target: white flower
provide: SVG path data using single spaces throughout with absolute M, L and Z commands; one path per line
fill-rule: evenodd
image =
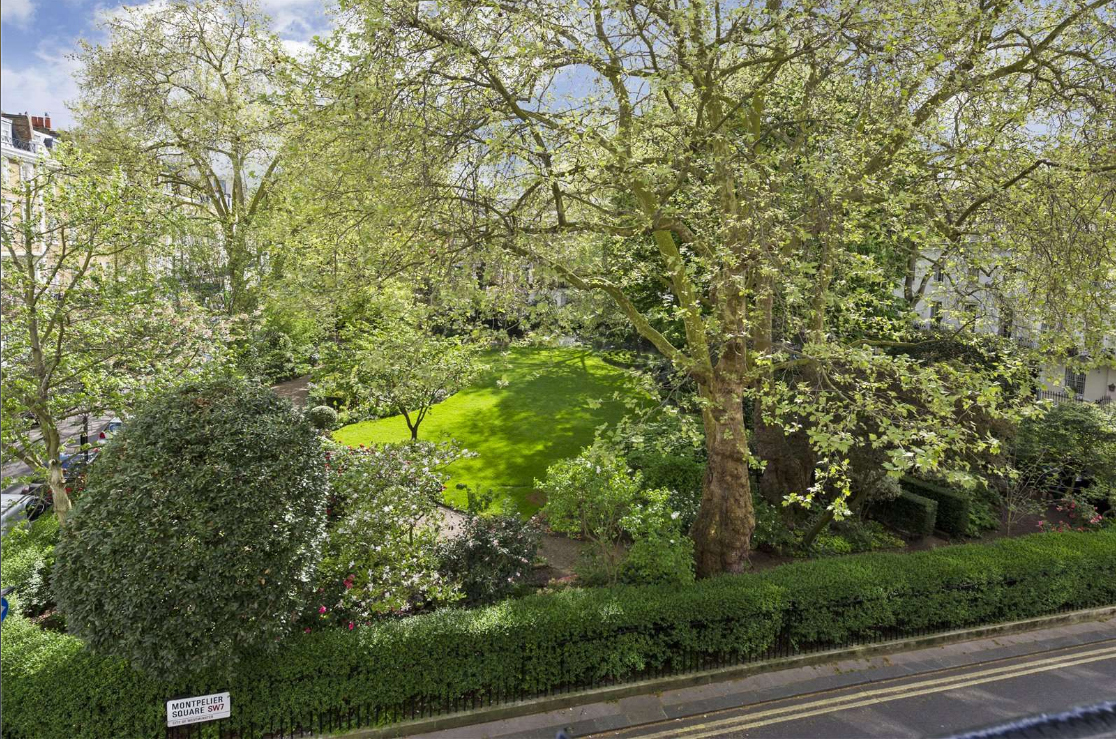
M 672 520 L 676 520 L 679 518 L 680 514 L 679 512 L 675 511 L 671 513 L 671 518 Z

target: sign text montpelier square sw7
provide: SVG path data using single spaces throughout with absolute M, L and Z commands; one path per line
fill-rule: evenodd
M 171 700 L 167 702 L 167 726 L 171 727 L 230 717 L 231 707 L 230 694 L 225 692 L 196 697 Z

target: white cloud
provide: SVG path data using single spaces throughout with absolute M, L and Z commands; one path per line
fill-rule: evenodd
M 4 0 L 0 5 L 0 22 L 13 24 L 25 28 L 34 14 L 35 8 L 32 0 Z
M 6 112 L 27 112 L 33 115 L 40 115 L 49 111 L 54 128 L 65 128 L 73 124 L 73 117 L 64 102 L 75 100 L 78 91 L 74 75 L 78 63 L 68 57 L 69 50 L 57 43 L 43 42 L 27 65 L 5 64 L 0 73 L 0 106 Z
M 261 0 L 261 9 L 273 20 L 272 29 L 284 38 L 305 39 L 328 28 L 328 20 L 324 12 L 325 0 Z

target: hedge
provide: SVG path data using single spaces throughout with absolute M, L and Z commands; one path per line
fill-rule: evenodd
M 936 527 L 953 537 L 962 537 L 968 534 L 969 528 L 970 500 L 966 493 L 948 488 L 938 484 L 911 477 L 905 477 L 900 481 L 903 488 L 912 493 L 938 502 L 937 510 Z
M 714 578 L 686 587 L 622 587 L 541 594 L 476 610 L 448 610 L 346 631 L 325 631 L 288 637 L 275 653 L 191 680 L 150 681 L 121 662 L 93 655 L 74 637 L 44 631 L 20 616 L 10 616 L 1 631 L 6 737 L 162 737 L 166 699 L 230 690 L 234 722 L 261 725 L 347 706 L 391 710 L 403 705 L 439 707 L 445 698 L 519 697 L 601 681 L 636 678 L 651 670 L 693 667 L 700 656 L 739 661 L 764 655 L 774 646 L 812 649 L 895 636 L 1031 617 L 1064 609 L 1116 604 L 1116 529 L 1098 533 L 1052 533 L 910 553 L 876 553 L 798 563 L 764 572 Z
M 938 507 L 938 502 L 904 489 L 895 499 L 880 502 L 872 507 L 871 516 L 903 533 L 913 536 L 922 537 L 931 535 L 935 529 Z

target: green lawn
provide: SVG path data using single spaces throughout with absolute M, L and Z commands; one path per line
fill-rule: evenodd
M 433 441 L 454 440 L 479 456 L 459 461 L 450 467 L 451 478 L 447 485 L 447 502 L 463 507 L 466 495 L 454 486 L 461 482 L 477 490 L 495 490 L 499 497 L 509 496 L 520 513 L 529 516 L 545 502 L 533 484 L 554 461 L 574 455 L 592 441 L 597 427 L 618 421 L 627 411 L 623 398 L 644 398 L 628 373 L 603 362 L 589 350 L 519 348 L 487 355 L 484 361 L 491 367 L 476 383 L 432 408 L 420 428 L 419 439 Z M 401 415 L 342 427 L 332 435 L 339 441 L 349 445 L 404 441 L 410 436 Z

